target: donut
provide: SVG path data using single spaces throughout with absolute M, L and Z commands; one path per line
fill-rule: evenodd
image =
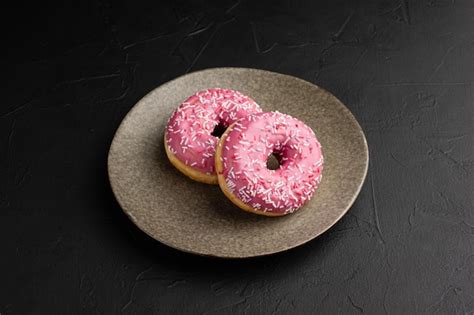
M 310 200 L 321 181 L 323 165 L 323 157 L 320 144 L 311 128 L 296 118 L 277 112 L 267 112 L 254 114 L 246 117 L 230 126 L 222 136 L 217 147 L 215 159 L 219 185 L 224 193 L 235 205 L 246 211 L 267 216 L 281 216 L 294 212 Z M 279 168 L 271 170 L 267 166 L 267 160 L 272 153 L 279 161 Z
M 252 114 L 258 113 L 262 111 L 259 105 L 249 97 L 237 91 L 219 88 L 214 88 L 198 92 L 187 99 L 175 110 L 169 119 L 166 128 L 164 137 L 165 151 L 171 163 L 180 171 L 192 179 L 201 182 L 211 184 L 217 184 L 217 176 L 215 171 L 214 154 L 220 136 L 228 126 L 240 119 Z

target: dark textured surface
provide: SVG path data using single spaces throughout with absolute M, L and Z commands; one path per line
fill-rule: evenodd
M 259 313 L 349 313 L 388 314 L 411 313 L 469 314 L 474 312 L 474 237 L 473 192 L 474 4 L 471 0 L 369 1 L 308 1 L 226 2 L 183 4 L 176 2 L 102 2 L 77 4 L 74 8 L 40 2 L 41 7 L 24 6 L 2 10 L 5 16 L 15 17 L 16 22 L 4 27 L 3 98 L 0 107 L 0 231 L 2 250 L 0 265 L 0 310 L 1 314 L 48 313 L 225 313 L 235 312 Z M 201 258 L 174 251 L 145 236 L 127 219 L 114 200 L 107 181 L 106 158 L 112 136 L 124 115 L 142 96 L 160 84 L 189 71 L 218 66 L 236 66 L 260 68 L 295 75 L 326 88 L 341 99 L 357 117 L 365 131 L 371 151 L 371 163 L 366 184 L 351 211 L 325 235 L 297 249 L 274 256 L 242 261 L 226 261 Z

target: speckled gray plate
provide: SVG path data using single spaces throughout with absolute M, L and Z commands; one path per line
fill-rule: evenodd
M 237 68 L 215 68 L 184 75 L 157 88 L 140 100 L 124 119 L 116 133 L 110 149 L 108 160 L 109 177 L 114 194 L 124 211 L 139 228 L 158 241 L 180 250 L 197 254 L 231 258 L 240 258 L 264 255 L 283 251 L 305 243 L 326 231 L 342 217 L 353 203 L 361 188 L 367 172 L 368 160 L 368 148 L 363 132 L 352 114 L 335 96 L 313 84 L 294 77 L 260 70 Z M 177 171 L 167 159 L 163 144 L 163 135 L 167 119 L 178 105 L 190 95 L 200 90 L 214 87 L 236 89 L 252 97 L 266 111 L 278 110 L 298 118 L 313 128 L 322 145 L 325 161 L 322 182 L 313 199 L 303 208 L 293 214 L 276 218 L 257 216 L 240 210 L 227 199 L 218 187 L 194 182 Z

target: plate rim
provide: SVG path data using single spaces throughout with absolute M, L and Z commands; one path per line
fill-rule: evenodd
M 317 238 L 326 232 L 339 222 L 344 215 L 350 210 L 359 195 L 367 177 L 370 158 L 367 140 L 364 131 L 353 114 L 341 100 L 332 93 L 318 85 L 292 75 L 262 69 L 239 67 L 215 67 L 213 68 L 208 68 L 186 73 L 157 86 L 152 89 L 134 104 L 123 118 L 116 130 L 110 144 L 107 156 L 107 168 L 108 180 L 115 199 L 122 210 L 138 229 L 156 241 L 176 250 L 190 254 L 201 256 L 228 259 L 243 259 L 266 256 L 284 252 L 301 246 Z M 355 126 L 362 139 L 365 167 L 359 184 L 351 200 L 346 207 L 332 223 L 318 233 L 305 240 L 295 243 L 280 250 L 264 252 L 254 255 L 215 255 L 178 247 L 152 235 L 140 226 L 134 216 L 125 207 L 118 196 L 111 177 L 111 169 L 112 149 L 116 144 L 117 135 L 124 127 L 126 122 L 135 111 L 140 103 L 151 96 L 157 89 L 164 87 L 178 80 L 188 76 L 206 72 L 217 71 L 230 71 L 241 70 L 255 72 L 263 72 L 269 74 L 282 76 L 292 80 L 296 80 L 303 84 L 320 89 L 336 98 L 339 103 L 339 107 L 344 111 Z

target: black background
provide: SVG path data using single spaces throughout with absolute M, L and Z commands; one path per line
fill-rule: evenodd
M 190 2 L 170 1 L 116 1 L 78 2 L 73 6 L 40 2 L 33 7 L 26 3 L 3 9 L 2 63 L 3 85 L 0 107 L 0 314 L 86 314 L 247 313 L 252 314 L 327 313 L 412 314 L 417 313 L 474 314 L 474 219 L 473 210 L 474 0 L 370 1 L 229 1 Z M 326 234 L 297 249 L 267 257 L 236 261 L 196 257 L 175 251 L 147 237 L 126 218 L 115 201 L 108 184 L 105 160 L 114 132 L 127 111 L 151 89 L 186 72 L 221 66 L 253 67 L 294 75 L 327 88 L 350 108 L 366 132 L 371 156 L 369 173 L 359 198 L 346 216 Z

